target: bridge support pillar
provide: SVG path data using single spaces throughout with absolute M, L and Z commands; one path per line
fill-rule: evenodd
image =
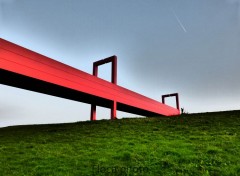
M 112 68 L 111 75 L 111 81 L 112 83 L 117 85 L 117 56 L 113 55 L 115 56 L 112 56 L 108 58 L 97 61 L 93 63 L 93 75 L 97 77 L 98 75 L 98 66 L 111 62 L 112 64 L 111 63 Z M 113 101 L 113 104 L 111 108 L 111 119 L 116 119 L 117 102 L 115 101 Z M 96 120 L 96 106 L 97 105 L 93 104 L 91 106 L 91 120 Z
M 116 115 L 117 105 L 116 101 L 113 101 L 113 104 L 111 110 L 111 118 L 112 120 L 116 119 Z
M 92 103 L 91 108 L 91 121 L 97 120 L 96 119 L 96 105 L 93 105 Z

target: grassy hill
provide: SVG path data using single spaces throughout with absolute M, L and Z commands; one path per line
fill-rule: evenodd
M 240 111 L 233 111 L 229 112 L 208 113 L 196 114 L 188 114 L 174 117 L 121 119 L 112 121 L 110 120 L 104 120 L 92 122 L 82 122 L 67 124 L 17 126 L 0 128 L 0 175 L 6 176 L 37 175 L 54 175 L 59 176 L 64 175 L 74 175 L 78 176 L 87 175 L 152 175 L 152 176 L 165 175 L 240 175 Z

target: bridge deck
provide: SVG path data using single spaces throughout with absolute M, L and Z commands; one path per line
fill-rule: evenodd
M 91 104 L 95 104 L 104 107 L 111 108 L 113 100 L 117 102 L 117 110 L 145 116 L 150 116 L 163 115 L 167 116 L 174 115 L 179 115 L 179 110 L 175 108 L 166 105 L 142 95 L 122 87 L 114 84 L 82 71 L 57 61 L 17 45 L 0 38 L 0 83 L 11 86 L 25 89 L 68 99 Z

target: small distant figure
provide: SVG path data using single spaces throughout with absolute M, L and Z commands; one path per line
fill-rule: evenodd
M 182 114 L 186 113 L 184 112 L 184 108 L 181 108 L 181 114 Z

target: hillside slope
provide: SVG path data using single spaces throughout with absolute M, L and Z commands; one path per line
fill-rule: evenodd
M 122 119 L 112 121 L 110 120 L 104 120 L 92 122 L 82 122 L 66 124 L 42 125 L 16 126 L 0 128 L 0 175 L 17 175 L 15 176 L 25 175 L 87 175 L 177 175 L 240 175 L 240 139 L 239 135 L 240 131 L 240 111 L 194 114 L 188 114 L 175 117 L 161 117 Z

